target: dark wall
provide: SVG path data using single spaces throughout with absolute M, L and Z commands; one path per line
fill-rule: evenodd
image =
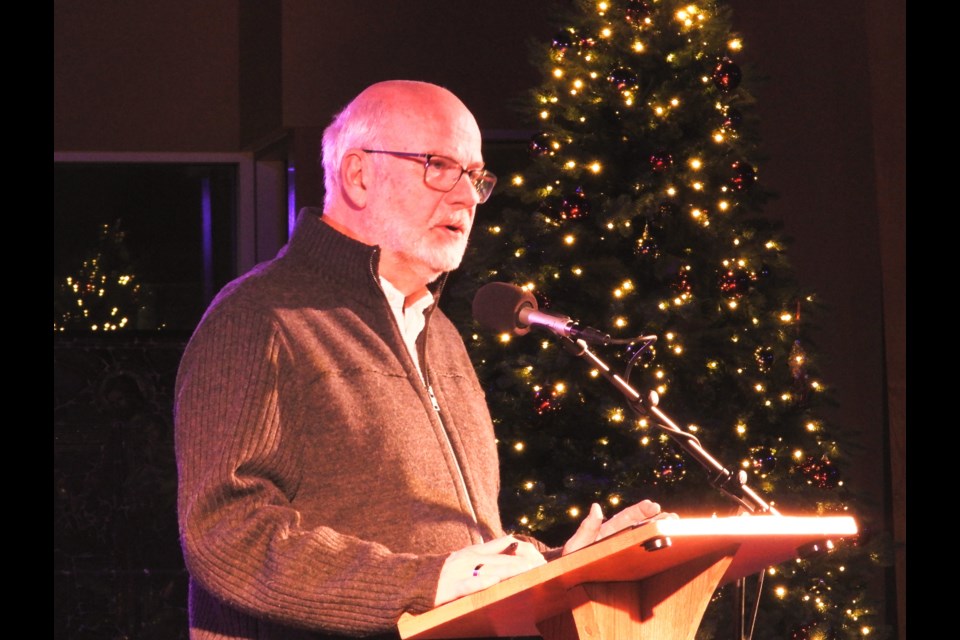
M 524 128 L 512 103 L 539 81 L 539 70 L 529 63 L 529 43 L 549 41 L 556 30 L 547 22 L 556 1 L 532 2 L 493 0 L 468 8 L 459 3 L 315 2 L 308 0 L 287 0 L 284 4 L 283 22 L 285 45 L 284 92 L 284 119 L 288 126 L 326 126 L 332 114 L 365 87 L 376 81 L 397 78 L 425 80 L 448 87 L 470 107 L 484 131 Z
M 238 68 L 237 3 L 232 0 L 213 0 L 201 3 L 180 0 L 158 3 L 130 3 L 111 0 L 54 0 L 54 151 L 233 151 L 238 145 Z

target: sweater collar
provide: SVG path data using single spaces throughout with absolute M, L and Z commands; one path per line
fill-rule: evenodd
M 306 206 L 299 211 L 293 233 L 283 253 L 300 268 L 332 278 L 349 289 L 374 284 L 379 290 L 379 271 L 380 247 L 357 241 L 341 233 L 322 220 L 322 209 Z M 449 274 L 445 273 L 428 286 L 436 301 Z

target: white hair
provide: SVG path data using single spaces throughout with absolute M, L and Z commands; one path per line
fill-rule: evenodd
M 347 150 L 353 148 L 378 148 L 385 123 L 387 110 L 382 100 L 361 99 L 362 93 L 336 115 L 325 130 L 322 137 L 322 166 L 324 178 L 324 207 L 329 207 L 338 195 L 340 188 L 340 165 Z M 380 160 L 375 156 L 372 159 L 375 164 Z

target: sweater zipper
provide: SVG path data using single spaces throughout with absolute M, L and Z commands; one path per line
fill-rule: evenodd
M 425 362 L 421 362 L 422 383 L 429 396 L 431 403 L 441 427 L 449 452 L 453 460 L 459 482 L 469 510 L 469 514 L 473 521 L 481 543 L 484 540 L 480 530 L 477 514 L 470 494 L 468 490 L 459 459 L 454 448 L 441 413 L 441 409 L 431 385 L 427 381 L 427 371 Z M 381 292 L 385 296 L 374 265 L 379 252 L 376 248 L 371 256 L 369 266 L 372 279 Z M 388 313 L 394 320 L 394 324 L 400 336 L 405 351 L 407 351 L 405 339 L 403 340 L 402 331 L 397 323 L 393 313 L 388 304 Z M 429 324 L 429 315 L 423 329 L 425 333 Z M 413 356 L 408 353 L 408 357 L 412 360 Z
M 432 385 L 425 383 L 426 388 L 434 409 L 441 424 L 445 439 L 453 458 L 462 489 L 466 498 L 467 506 L 469 507 L 470 515 L 479 533 L 479 527 L 478 518 L 469 492 L 464 478 L 463 473 L 442 417 L 440 407 L 433 390 Z M 483 541 L 481 536 L 481 542 Z

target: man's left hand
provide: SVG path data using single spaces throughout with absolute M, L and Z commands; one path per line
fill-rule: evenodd
M 573 552 L 629 527 L 633 527 L 650 520 L 670 518 L 678 518 L 675 513 L 664 513 L 658 503 L 648 500 L 643 500 L 622 510 L 605 522 L 600 504 L 595 503 L 591 505 L 590 512 L 582 522 L 578 529 L 563 547 L 563 555 Z

